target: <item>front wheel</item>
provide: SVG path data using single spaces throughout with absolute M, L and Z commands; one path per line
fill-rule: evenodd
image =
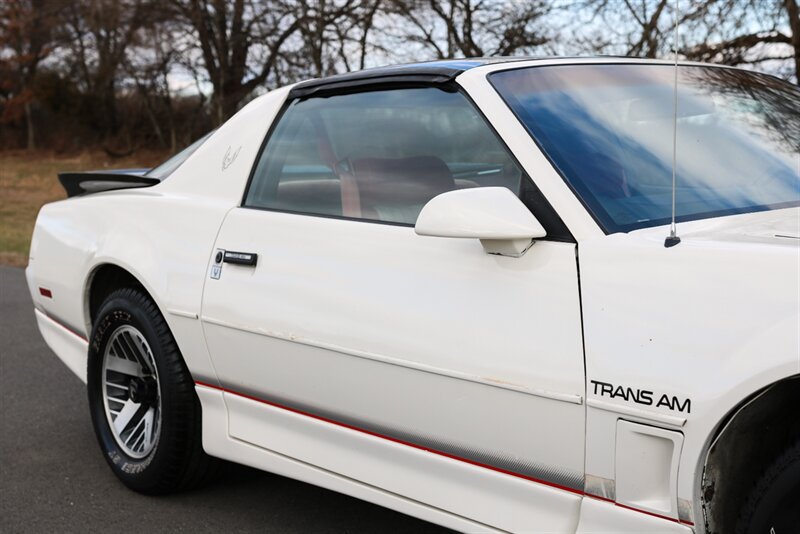
M 800 525 L 800 439 L 790 446 L 767 468 L 751 491 L 736 527 L 736 534 L 785 534 L 798 532 Z
M 194 389 L 194 383 L 164 319 L 151 299 L 139 289 L 126 288 L 113 291 L 101 305 L 92 333 L 88 357 L 87 380 L 90 412 L 97 439 L 107 462 L 116 476 L 129 488 L 146 494 L 163 494 L 193 487 L 205 480 L 216 464 L 202 449 L 200 404 Z

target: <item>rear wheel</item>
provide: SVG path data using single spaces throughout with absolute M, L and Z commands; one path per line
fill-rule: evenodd
M 129 488 L 143 493 L 156 494 L 173 492 L 195 486 L 207 479 L 217 463 L 202 450 L 201 425 L 201 409 L 194 388 L 194 383 L 163 317 L 149 297 L 139 289 L 126 288 L 113 291 L 101 305 L 93 328 L 88 357 L 87 381 L 90 411 L 97 439 L 105 458 L 115 475 Z
M 741 513 L 736 529 L 736 534 L 782 534 L 795 533 L 800 525 L 800 439 L 784 451 L 764 472 L 752 490 Z

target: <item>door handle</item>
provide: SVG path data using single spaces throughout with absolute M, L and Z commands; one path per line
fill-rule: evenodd
M 258 255 L 256 253 L 229 251 L 227 250 L 218 252 L 216 257 L 217 263 L 221 262 L 239 265 L 256 267 Z

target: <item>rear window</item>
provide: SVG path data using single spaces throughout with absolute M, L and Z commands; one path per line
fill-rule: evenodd
M 162 163 L 147 172 L 145 176 L 163 180 L 171 174 L 209 138 L 215 131 L 214 129 L 191 144 Z

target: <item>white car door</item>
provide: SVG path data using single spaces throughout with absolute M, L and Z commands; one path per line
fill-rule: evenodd
M 570 531 L 576 526 L 584 476 L 584 369 L 575 244 L 492 129 L 464 94 L 452 88 L 406 87 L 291 100 L 277 120 L 257 162 L 243 204 L 229 213 L 220 231 L 203 299 L 202 321 L 219 382 L 211 385 L 225 391 L 231 437 L 480 522 L 507 530 Z M 550 233 L 520 258 L 486 255 L 479 241 L 417 236 L 412 227 L 423 204 L 435 195 L 451 189 L 501 185 L 521 195 Z

